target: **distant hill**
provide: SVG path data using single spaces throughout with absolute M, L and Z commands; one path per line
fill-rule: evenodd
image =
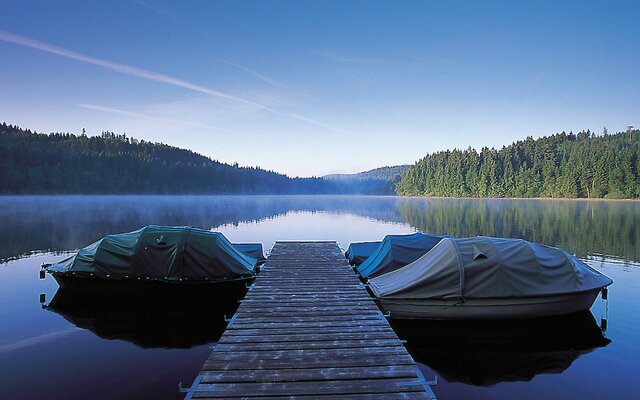
M 392 166 L 382 167 L 367 171 L 354 174 L 333 174 L 323 176 L 323 179 L 334 182 L 339 182 L 348 185 L 355 190 L 361 193 L 384 195 L 393 195 L 396 191 L 396 183 L 400 181 L 403 175 L 408 169 L 410 165 L 401 165 L 399 166 Z
M 397 166 L 387 166 L 378 168 L 363 172 L 352 174 L 332 174 L 323 176 L 324 179 L 345 181 L 362 180 L 380 180 L 385 181 L 398 182 L 407 170 L 409 169 L 410 165 L 401 165 Z
M 65 133 L 41 134 L 2 122 L 0 126 L 0 194 L 146 194 L 184 194 L 188 193 L 217 194 L 243 193 L 250 194 L 300 194 L 357 193 L 355 189 L 346 184 L 328 181 L 321 178 L 290 178 L 284 175 L 258 168 L 225 164 L 193 152 L 159 143 L 153 143 L 107 132 L 95 137 Z
M 640 198 L 640 130 L 630 130 L 626 132 L 598 135 L 585 131 L 576 134 L 564 132 L 536 139 L 529 137 L 498 150 L 484 147 L 479 153 L 474 149 L 446 151 L 429 154 L 411 166 L 397 186 L 397 193 L 401 195 L 454 197 L 523 197 L 580 198 Z

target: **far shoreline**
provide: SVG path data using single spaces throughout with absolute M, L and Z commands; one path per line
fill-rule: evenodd
M 395 197 L 409 198 L 438 199 L 476 200 L 548 200 L 571 201 L 595 201 L 618 202 L 640 202 L 640 198 L 580 198 L 582 197 L 574 198 L 565 198 L 543 197 L 453 197 L 431 196 L 398 196 Z
M 411 199 L 459 200 L 518 200 L 522 201 L 526 200 L 567 201 L 630 202 L 640 202 L 640 198 L 563 198 L 541 197 L 454 197 L 432 196 L 380 195 L 382 194 L 343 194 L 339 193 L 309 194 L 284 194 L 254 193 L 250 194 L 238 193 L 174 193 L 170 194 L 156 193 L 38 193 L 34 194 L 22 193 L 16 193 L 14 194 L 7 193 L 0 194 L 0 198 L 5 197 L 77 197 L 81 196 L 106 197 L 144 196 L 155 197 L 187 196 L 196 197 L 213 196 L 228 197 L 247 196 L 245 197 L 262 196 L 297 196 L 301 197 L 322 196 L 387 197 Z

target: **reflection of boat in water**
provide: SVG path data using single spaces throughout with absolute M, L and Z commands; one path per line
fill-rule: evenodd
M 460 239 L 444 237 L 427 253 L 415 261 L 403 267 L 369 280 L 370 287 L 382 308 L 394 318 L 473 319 L 514 319 L 541 317 L 565 314 L 589 309 L 602 289 L 610 285 L 613 281 L 592 268 L 572 255 L 560 249 L 541 245 L 518 239 L 477 237 Z
M 261 244 L 242 244 L 237 247 L 229 242 L 221 233 L 186 227 L 151 226 L 136 231 L 108 236 L 80 250 L 72 256 L 55 264 L 44 267 L 56 280 L 62 288 L 88 293 L 109 294 L 165 294 L 173 296 L 201 292 L 218 292 L 222 296 L 236 297 L 243 294 L 246 284 L 254 279 L 259 261 L 256 257 L 262 254 Z
M 608 345 L 611 341 L 607 339 L 589 311 L 560 316 L 522 320 L 477 321 L 433 320 L 392 320 L 392 326 L 401 339 L 407 340 L 407 348 L 416 361 L 426 365 L 450 382 L 459 382 L 479 386 L 488 386 L 507 381 L 528 381 L 540 374 L 560 373 L 569 368 L 576 359 L 596 348 Z
M 74 291 L 59 289 L 49 304 L 43 307 L 60 315 L 79 328 L 86 329 L 102 338 L 125 340 L 143 348 L 188 348 L 217 341 L 226 327 L 225 316 L 233 315 L 238 304 L 235 300 L 224 303 L 209 301 L 201 296 L 182 299 L 134 298 L 119 299 L 113 296 L 101 296 L 84 294 Z

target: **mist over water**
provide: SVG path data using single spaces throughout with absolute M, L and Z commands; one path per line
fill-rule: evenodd
M 345 249 L 351 241 L 379 240 L 388 234 L 420 232 L 464 237 L 478 235 L 517 237 L 563 248 L 588 261 L 595 268 L 614 279 L 607 305 L 598 299 L 590 313 L 541 321 L 497 324 L 427 322 L 423 323 L 391 322 L 428 379 L 437 374 L 440 382 L 434 389 L 440 399 L 468 398 L 489 399 L 586 398 L 632 398 L 640 388 L 632 373 L 640 356 L 639 307 L 636 297 L 640 290 L 640 231 L 640 202 L 537 200 L 437 199 L 351 196 L 0 196 L 0 364 L 12 367 L 0 369 L 0 392 L 12 398 L 129 398 L 135 396 L 172 399 L 183 398 L 177 391 L 178 381 L 190 385 L 225 326 L 224 317 L 232 315 L 237 304 L 121 304 L 71 296 L 59 291 L 50 277 L 40 282 L 37 272 L 42 262 L 55 262 L 69 252 L 110 234 L 134 230 L 148 224 L 193 226 L 222 232 L 233 242 L 261 242 L 267 252 L 276 240 L 335 240 Z M 47 305 L 43 310 L 38 301 L 39 293 L 46 293 Z M 600 321 L 607 318 L 608 329 L 603 333 Z
M 373 235 L 359 223 L 342 223 L 341 218 L 347 215 L 381 224 L 395 224 L 405 233 L 417 230 L 427 233 L 464 237 L 481 235 L 519 238 L 563 248 L 582 257 L 611 257 L 624 261 L 640 262 L 640 202 L 628 201 L 519 200 L 507 199 L 434 199 L 375 196 L 2 196 L 0 200 L 0 238 L 0 260 L 27 254 L 32 251 L 63 251 L 77 249 L 109 234 L 130 231 L 148 224 L 193 226 L 204 229 L 231 230 L 235 225 L 260 226 L 253 234 L 251 228 L 244 229 L 254 240 L 269 244 L 278 239 L 314 238 L 335 239 L 343 246 L 352 241 L 380 239 L 386 234 L 395 233 L 382 230 Z M 287 229 L 274 232 L 275 237 L 265 230 L 265 224 L 281 216 L 299 219 L 286 222 Z M 289 232 L 301 236 L 278 237 L 281 232 Z M 301 218 L 307 218 L 312 225 L 307 225 Z M 315 231 L 321 236 L 308 236 Z

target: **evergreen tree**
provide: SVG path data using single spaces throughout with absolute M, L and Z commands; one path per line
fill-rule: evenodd
M 430 154 L 411 166 L 397 185 L 397 193 L 401 195 L 417 196 L 470 197 L 561 197 L 610 198 L 640 198 L 640 178 L 638 161 L 640 153 L 640 131 L 631 129 L 612 135 L 604 128 L 603 136 L 597 136 L 588 130 L 577 134 L 564 132 L 534 140 L 531 136 L 498 150 L 484 147 L 478 154 L 474 149 L 446 151 Z

